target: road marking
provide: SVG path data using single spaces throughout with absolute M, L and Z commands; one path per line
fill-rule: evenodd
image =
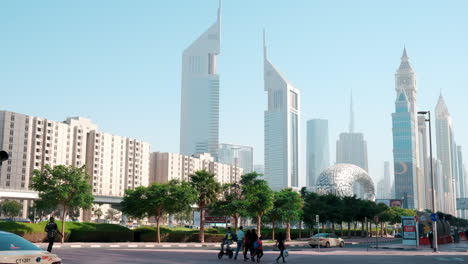
M 121 246 L 119 245 L 110 245 L 111 248 L 118 248 Z
M 57 248 L 60 248 L 62 246 L 58 245 L 53 247 Z
M 81 245 L 70 245 L 71 248 L 81 248 Z
M 171 245 L 162 245 L 163 248 L 167 248 L 172 246 Z
M 464 259 L 463 258 L 453 257 L 437 257 L 436 259 L 440 261 L 449 262 L 457 261 L 458 262 L 464 262 Z
M 94 248 L 99 248 L 102 246 L 100 245 L 92 245 L 89 247 Z
M 193 245 L 196 247 L 202 247 L 202 245 Z
M 154 245 L 145 245 L 145 247 L 150 248 L 154 248 L 156 246 Z
M 129 249 L 131 246 L 131 248 L 135 248 L 139 245 L 128 245 Z
M 187 245 L 177 245 L 180 247 L 187 247 Z

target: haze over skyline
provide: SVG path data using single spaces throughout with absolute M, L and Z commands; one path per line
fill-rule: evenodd
M 270 1 L 224 0 L 222 6 L 221 53 L 217 60 L 220 79 L 220 142 L 254 146 L 254 163 L 263 163 L 263 115 L 266 108 L 266 93 L 263 88 L 262 29 L 266 27 L 269 58 L 302 93 L 301 175 L 305 175 L 306 120 L 316 118 L 329 119 L 331 164 L 335 161 L 335 148 L 339 133 L 347 131 L 349 122 L 349 92 L 353 89 L 355 120 L 355 131 L 364 133 L 368 146 L 370 174 L 375 180 L 383 175 L 383 160 L 392 161 L 391 115 L 395 100 L 394 77 L 405 44 L 418 81 L 418 109 L 434 111 L 438 96 L 442 92 L 452 117 L 456 142 L 466 150 L 468 146 L 468 124 L 465 116 L 467 92 L 468 36 L 466 32 L 468 2 L 451 0 L 451 6 L 434 1 L 396 1 L 385 3 L 370 1 Z M 183 50 L 211 24 L 216 17 L 218 1 L 110 1 L 89 1 L 71 2 L 47 1 L 24 3 L 9 1 L 0 3 L 0 85 L 4 91 L 1 109 L 62 121 L 69 116 L 87 116 L 103 130 L 149 142 L 153 150 L 179 152 L 181 62 Z

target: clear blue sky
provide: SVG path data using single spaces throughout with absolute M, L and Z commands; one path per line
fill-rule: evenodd
M 371 175 L 380 178 L 384 160 L 392 160 L 391 114 L 395 107 L 394 75 L 405 43 L 417 76 L 420 108 L 433 110 L 440 92 L 444 95 L 453 118 L 456 140 L 468 151 L 467 101 L 468 97 L 468 1 L 382 1 L 238 0 L 224 0 L 222 14 L 222 48 L 218 60 L 221 83 L 220 141 L 255 146 L 255 163 L 263 163 L 263 112 L 266 107 L 266 94 L 263 90 L 261 30 L 266 27 L 270 59 L 302 93 L 303 136 L 305 136 L 305 120 L 313 118 L 327 118 L 330 123 L 330 144 L 333 162 L 337 135 L 348 128 L 349 91 L 353 89 L 355 97 L 356 129 L 364 133 L 367 140 Z M 179 139 L 181 52 L 216 19 L 217 0 L 126 1 L 110 0 L 50 1 L 28 1 L 6 0 L 0 2 L 0 85 L 2 93 L 0 108 L 61 121 L 66 117 L 79 115 L 90 118 L 105 132 L 141 139 L 150 142 L 153 150 L 179 152 Z

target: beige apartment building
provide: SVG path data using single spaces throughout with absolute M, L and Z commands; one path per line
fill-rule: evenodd
M 93 195 L 106 196 L 122 197 L 125 189 L 149 184 L 149 163 L 150 147 L 148 143 L 133 139 L 122 137 L 100 132 L 97 126 L 88 119 L 79 117 L 69 118 L 63 122 L 58 122 L 42 118 L 6 111 L 0 111 L 0 149 L 7 151 L 10 157 L 8 161 L 4 162 L 0 170 L 0 190 L 27 191 L 32 175 L 32 171 L 36 169 L 41 170 L 46 165 L 71 165 L 78 166 L 87 165 L 87 170 L 92 179 Z M 23 202 L 23 212 L 27 210 L 27 203 Z
M 232 165 L 215 162 L 213 157 L 209 153 L 197 154 L 192 156 L 163 152 L 152 152 L 150 160 L 150 183 L 157 182 L 163 183 L 175 179 L 185 181 L 189 181 L 190 175 L 199 170 L 204 169 L 215 174 L 217 181 L 222 184 L 238 182 L 243 174 L 243 169 Z

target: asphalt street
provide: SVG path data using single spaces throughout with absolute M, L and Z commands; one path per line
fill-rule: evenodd
M 253 263 L 249 261 L 224 259 L 217 260 L 217 250 L 187 249 L 180 249 L 176 250 L 168 249 L 97 249 L 88 248 L 84 249 L 58 249 L 53 251 L 63 259 L 63 264 L 96 264 L 129 263 L 148 264 L 159 263 L 164 264 L 187 263 L 209 264 L 210 263 Z M 286 259 L 288 263 L 312 263 L 343 264 L 352 263 L 361 264 L 374 263 L 383 264 L 406 263 L 417 264 L 450 263 L 454 264 L 459 263 L 468 262 L 468 253 L 448 252 L 438 253 L 402 251 L 369 251 L 354 249 L 326 249 L 318 253 L 316 249 L 299 249 L 290 252 L 290 256 Z M 275 259 L 278 254 L 276 251 L 267 251 L 262 259 L 261 263 L 276 263 Z

